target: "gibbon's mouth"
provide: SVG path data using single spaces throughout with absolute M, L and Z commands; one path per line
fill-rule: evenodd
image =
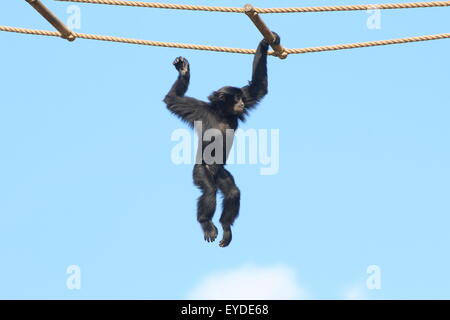
M 242 114 L 244 111 L 244 106 L 240 107 L 237 107 L 236 110 L 237 113 Z
M 243 113 L 245 108 L 245 104 L 243 103 L 240 104 L 235 106 L 235 111 L 239 113 Z

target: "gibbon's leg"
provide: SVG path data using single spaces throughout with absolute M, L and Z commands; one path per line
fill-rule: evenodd
M 230 172 L 223 168 L 218 172 L 217 181 L 217 185 L 223 195 L 223 204 L 222 202 L 223 209 L 220 221 L 222 225 L 223 231 L 223 237 L 219 244 L 222 248 L 228 246 L 232 239 L 232 235 L 231 226 L 234 222 L 237 217 L 238 217 L 240 205 L 240 191 L 236 185 L 233 177 Z
M 201 226 L 204 233 L 204 239 L 208 242 L 212 242 L 216 239 L 218 232 L 217 227 L 211 222 L 216 208 L 216 200 L 217 188 L 214 176 L 211 173 L 204 164 L 196 164 L 194 167 L 193 174 L 194 184 L 201 190 L 202 194 L 198 199 L 197 208 L 197 219 Z

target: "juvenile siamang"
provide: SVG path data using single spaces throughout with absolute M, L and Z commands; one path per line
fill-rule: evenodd
M 209 103 L 185 96 L 190 81 L 190 67 L 187 59 L 180 57 L 176 58 L 173 64 L 178 72 L 178 77 L 163 101 L 165 102 L 169 110 L 191 126 L 196 128 L 201 142 L 206 131 L 212 129 L 213 133 L 209 143 L 199 143 L 197 154 L 197 161 L 193 170 L 193 176 L 194 184 L 201 190 L 202 194 L 198 199 L 197 208 L 197 219 L 203 229 L 205 241 L 212 242 L 217 238 L 218 231 L 212 220 L 216 207 L 216 194 L 219 189 L 223 195 L 223 209 L 220 220 L 223 230 L 223 237 L 219 244 L 222 248 L 228 246 L 232 239 L 231 226 L 239 214 L 240 200 L 240 191 L 236 185 L 233 176 L 224 167 L 233 140 L 234 132 L 238 126 L 238 120 L 244 121 L 249 110 L 253 109 L 268 92 L 267 67 L 267 55 L 269 44 L 262 39 L 254 56 L 252 78 L 248 85 L 241 88 L 227 86 L 215 91 L 208 97 Z M 223 148 L 218 151 L 223 151 L 220 156 L 215 154 L 216 150 L 212 152 L 213 160 L 206 159 L 205 150 L 208 145 L 219 140 Z M 279 36 L 275 33 L 275 45 L 280 42 Z

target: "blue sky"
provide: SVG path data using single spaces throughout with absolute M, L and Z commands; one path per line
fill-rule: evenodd
M 447 249 L 450 243 L 450 151 L 449 40 L 290 56 L 285 61 L 269 58 L 269 94 L 242 128 L 280 129 L 279 173 L 274 175 L 260 175 L 259 165 L 233 165 L 229 168 L 242 192 L 241 214 L 235 225 L 233 243 L 225 249 L 204 242 L 195 218 L 195 200 L 200 193 L 192 184 L 192 165 L 174 165 L 170 156 L 175 143 L 170 138 L 173 130 L 186 127 L 166 110 L 162 100 L 177 75 L 170 62 L 180 54 L 190 59 L 192 75 L 189 95 L 202 99 L 223 85 L 244 86 L 250 78 L 252 56 L 110 43 L 79 39 L 72 43 L 60 39 L 1 32 L 0 134 L 0 298 L 83 299 L 182 299 L 194 296 L 209 285 L 214 293 L 226 291 L 230 297 L 244 284 L 251 298 L 267 282 L 281 280 L 276 290 L 293 292 L 288 298 L 344 299 L 353 291 L 361 298 L 412 299 L 450 298 L 450 260 Z M 255 48 L 261 37 L 245 15 L 118 7 L 81 4 L 81 32 L 166 41 Z M 263 15 L 267 24 L 281 35 L 284 46 L 293 48 L 444 33 L 449 32 L 448 8 L 383 10 L 380 29 L 367 29 L 368 12 L 351 12 Z M 0 6 L 0 25 L 53 30 L 25 1 L 1 1 Z M 366 1 L 252 1 L 253 6 L 271 7 L 372 3 Z M 81 290 L 68 290 L 66 268 L 72 264 L 81 268 Z M 366 286 L 369 265 L 377 265 L 381 271 L 381 290 L 368 290 Z M 166 1 L 176 3 L 234 6 L 243 6 L 247 1 Z M 69 3 L 44 1 L 64 21 Z M 225 279 L 235 273 L 236 287 L 221 288 Z M 262 275 L 243 284 L 253 273 L 248 270 L 260 270 Z

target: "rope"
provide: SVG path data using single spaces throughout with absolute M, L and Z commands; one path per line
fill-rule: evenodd
M 378 46 L 396 44 L 400 44 L 404 43 L 434 40 L 450 38 L 450 33 L 445 33 L 443 34 L 429 35 L 423 36 L 404 38 L 385 40 L 373 41 L 357 43 L 346 44 L 326 46 L 312 47 L 308 48 L 292 49 L 286 49 L 287 53 L 292 54 L 299 54 L 316 52 L 327 51 L 340 50 L 357 48 Z
M 116 42 L 152 46 L 166 47 L 187 49 L 200 50 L 224 52 L 246 54 L 254 54 L 256 50 L 248 49 L 230 48 L 224 47 L 201 45 L 177 43 L 164 42 L 117 37 L 109 36 L 88 34 L 72 32 L 73 35 L 77 38 L 89 39 L 94 40 Z M 27 34 L 49 36 L 61 37 L 60 33 L 56 31 L 38 30 L 4 26 L 0 26 L 0 31 L 20 33 Z
M 255 49 L 246 49 L 222 47 L 214 46 L 164 42 L 117 37 L 79 33 L 73 32 L 74 37 L 95 40 L 117 42 L 142 45 L 176 48 L 213 51 L 222 52 L 246 54 L 255 54 Z M 357 48 L 376 46 L 414 42 L 450 38 L 450 33 L 445 33 L 443 34 L 431 35 L 396 39 L 346 44 L 295 49 L 286 49 L 287 53 L 292 54 L 299 54 L 315 52 L 338 50 Z M 4 26 L 0 26 L 0 31 L 37 35 L 61 37 L 60 33 L 56 31 L 38 30 Z M 274 55 L 274 51 L 270 51 L 268 55 Z
M 380 4 L 358 5 L 325 6 L 309 7 L 274 8 L 255 8 L 257 13 L 265 14 L 268 13 L 283 13 L 306 12 L 346 11 L 364 10 L 373 9 L 391 9 L 412 8 L 441 7 L 450 6 L 450 1 L 434 1 L 430 2 L 400 3 L 394 4 Z M 138 1 L 106 0 L 55 0 L 57 1 L 61 1 L 82 3 L 103 4 L 108 5 L 131 6 L 152 8 L 186 10 L 207 11 L 244 13 L 244 8 L 236 7 L 217 7 L 211 6 L 189 5 L 173 4 L 157 3 Z

